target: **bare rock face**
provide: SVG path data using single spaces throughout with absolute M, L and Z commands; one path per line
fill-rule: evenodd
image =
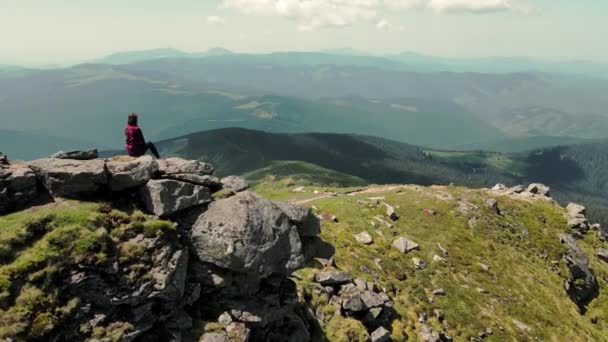
M 9 164 L 8 157 L 4 154 L 0 152 L 0 168 L 7 167 L 8 167 Z
M 50 158 L 62 159 L 83 160 L 90 160 L 98 158 L 98 150 L 96 149 L 85 151 L 70 151 L 68 152 L 60 151 L 48 157 Z
M 569 234 L 561 234 L 559 237 L 562 243 L 568 247 L 568 253 L 563 257 L 570 271 L 571 275 L 566 281 L 564 285 L 565 290 L 573 302 L 578 305 L 579 308 L 583 313 L 586 305 L 598 295 L 599 287 L 597 280 L 590 267 L 588 257 L 578 244 L 573 236 Z
M 208 210 L 200 216 L 192 228 L 192 241 L 195 251 L 201 260 L 233 271 L 265 277 L 274 273 L 287 274 L 302 266 L 304 259 L 302 244 L 298 230 L 289 217 L 278 205 L 270 201 L 265 200 L 250 192 L 242 192 L 230 198 L 217 201 L 210 204 Z
M 162 175 L 167 177 L 177 175 L 183 174 L 206 175 L 212 175 L 214 171 L 213 166 L 210 164 L 199 161 L 193 160 L 187 160 L 179 158 L 168 158 L 158 160 L 159 170 Z
M 222 178 L 221 181 L 222 184 L 225 189 L 229 189 L 235 192 L 240 192 L 245 190 L 249 188 L 249 186 L 248 182 L 244 179 L 240 177 L 236 176 L 227 176 L 229 177 Z
M 149 181 L 158 170 L 158 163 L 150 156 L 143 156 L 138 158 L 129 158 L 125 160 L 117 159 L 111 159 L 106 162 L 106 166 L 110 176 L 109 181 L 110 187 L 112 191 L 119 191 L 140 186 Z
M 105 166 L 105 162 L 99 159 L 80 161 L 65 159 L 54 159 L 48 158 L 33 161 L 28 163 L 28 166 L 32 168 L 40 179 L 43 185 L 50 193 L 54 197 L 65 197 L 70 198 L 93 193 L 97 191 L 103 186 L 108 184 L 108 177 Z
M 140 193 L 141 198 L 144 203 L 147 210 L 157 216 L 162 217 L 167 217 L 186 209 L 211 202 L 211 193 L 209 189 L 205 187 L 183 182 L 173 180 L 163 179 L 161 180 L 150 180 L 141 188 Z
M 10 166 L 6 168 L 0 168 L 0 214 L 8 212 L 22 207 L 37 197 L 38 193 L 36 175 L 29 167 Z

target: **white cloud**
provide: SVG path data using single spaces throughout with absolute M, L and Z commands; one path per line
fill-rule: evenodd
M 520 7 L 515 5 L 512 0 L 223 0 L 223 7 L 249 14 L 259 14 L 277 16 L 292 19 L 298 23 L 298 29 L 302 31 L 308 31 L 323 27 L 340 27 L 376 19 L 383 10 L 429 10 L 446 14 L 459 12 L 478 13 L 484 13 L 504 11 L 525 11 Z M 382 19 L 375 24 L 378 29 L 385 29 L 390 26 L 386 20 Z
M 208 16 L 206 19 L 207 23 L 213 25 L 220 25 L 225 23 L 226 21 L 223 17 L 215 16 Z
M 381 19 L 375 25 L 378 30 L 390 32 L 400 31 L 404 31 L 404 27 L 399 25 L 394 25 L 387 20 L 385 19 Z

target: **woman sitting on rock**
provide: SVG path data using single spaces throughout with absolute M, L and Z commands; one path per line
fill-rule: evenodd
M 128 124 L 125 129 L 126 143 L 126 147 L 128 155 L 134 157 L 139 157 L 145 154 L 149 150 L 156 158 L 160 158 L 157 150 L 153 143 L 145 141 L 143 134 L 141 130 L 138 126 L 138 117 L 136 113 L 131 113 L 128 117 Z

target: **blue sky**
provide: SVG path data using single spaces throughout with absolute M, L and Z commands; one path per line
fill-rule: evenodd
M 600 0 L 197 0 L 102 0 L 0 0 L 0 62 L 26 65 L 75 62 L 92 59 L 118 51 L 171 47 L 189 51 L 200 51 L 219 46 L 237 51 L 254 52 L 297 50 L 315 50 L 347 47 L 378 53 L 389 53 L 407 51 L 450 57 L 523 56 L 554 60 L 582 59 L 608 62 L 608 46 L 605 42 L 608 35 L 608 1 Z

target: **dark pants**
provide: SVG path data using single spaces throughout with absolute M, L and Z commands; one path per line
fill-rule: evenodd
M 160 159 L 160 156 L 155 146 L 152 142 L 148 142 L 146 143 L 147 151 L 149 151 L 158 159 Z
M 143 145 L 144 146 L 141 145 L 131 151 L 128 151 L 128 155 L 132 157 L 139 157 L 143 156 L 146 152 L 150 151 L 157 159 L 161 159 L 160 158 L 159 154 L 155 146 L 152 142 L 148 142 Z

